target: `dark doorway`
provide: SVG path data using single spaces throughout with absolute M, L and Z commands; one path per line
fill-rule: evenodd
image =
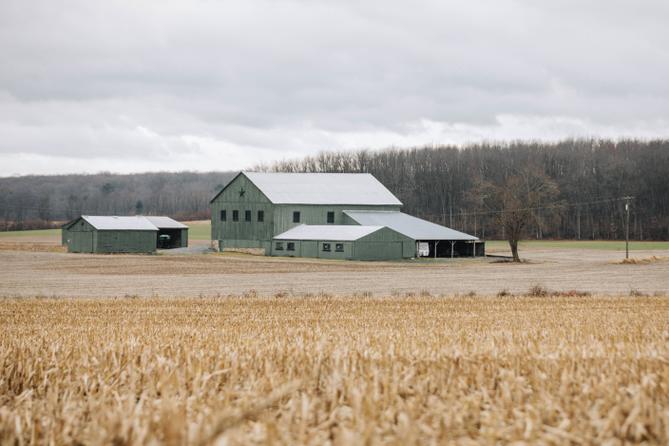
M 420 241 L 429 245 L 429 257 L 433 258 L 468 257 L 477 257 L 485 255 L 485 251 L 484 242 L 480 241 L 476 243 L 469 241 L 432 240 L 425 240 Z M 435 254 L 435 248 L 436 250 L 436 257 Z
M 182 247 L 181 233 L 181 229 L 165 229 L 159 229 L 157 237 L 157 245 L 158 249 L 169 249 L 178 248 Z

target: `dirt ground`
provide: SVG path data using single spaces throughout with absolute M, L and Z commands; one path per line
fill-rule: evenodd
M 177 296 L 190 297 L 253 293 L 261 295 L 325 293 L 337 295 L 370 294 L 379 296 L 426 292 L 433 294 L 495 294 L 502 290 L 520 293 L 537 284 L 556 291 L 580 290 L 598 294 L 628 294 L 633 290 L 648 294 L 669 292 L 669 250 L 634 251 L 634 258 L 659 258 L 645 264 L 616 264 L 625 254 L 617 251 L 577 249 L 529 249 L 522 253 L 529 262 L 521 264 L 502 263 L 492 258 L 436 261 L 379 262 L 361 262 L 274 258 L 237 254 L 152 255 L 96 255 L 10 250 L 0 250 L 0 296 Z

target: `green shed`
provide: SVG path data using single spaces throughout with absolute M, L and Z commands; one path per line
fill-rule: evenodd
M 337 225 L 300 225 L 274 237 L 271 250 L 271 256 L 290 256 L 335 259 L 378 260 L 394 260 L 413 257 L 415 250 L 415 244 L 412 239 L 388 228 L 379 226 Z
M 73 220 L 62 227 L 62 244 L 68 247 L 68 252 L 79 253 L 153 253 L 158 248 L 172 248 L 188 246 L 188 227 L 167 217 L 121 216 L 82 216 Z
M 151 253 L 156 251 L 158 229 L 145 218 L 140 216 L 132 217 L 104 216 L 81 216 L 62 227 L 64 242 L 68 248 L 68 252 L 87 253 Z

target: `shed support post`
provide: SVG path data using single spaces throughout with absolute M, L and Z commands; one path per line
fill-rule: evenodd
M 450 241 L 451 245 L 451 259 L 455 258 L 454 257 L 454 244 L 457 242 L 453 241 Z
M 439 241 L 435 241 L 434 248 L 434 258 L 437 258 L 437 248 Z
M 474 241 L 473 242 L 473 256 L 475 259 L 476 255 L 476 243 L 478 242 Z

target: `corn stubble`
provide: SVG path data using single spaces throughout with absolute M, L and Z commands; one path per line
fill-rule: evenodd
M 275 298 L 62 300 L 34 299 L 0 301 L 0 444 L 52 443 L 57 444 L 265 444 L 487 444 L 513 442 L 553 444 L 612 444 L 632 443 L 667 444 L 669 440 L 669 300 L 665 297 L 446 297 L 419 296 L 382 298 L 366 297 L 336 298 L 325 296 Z

